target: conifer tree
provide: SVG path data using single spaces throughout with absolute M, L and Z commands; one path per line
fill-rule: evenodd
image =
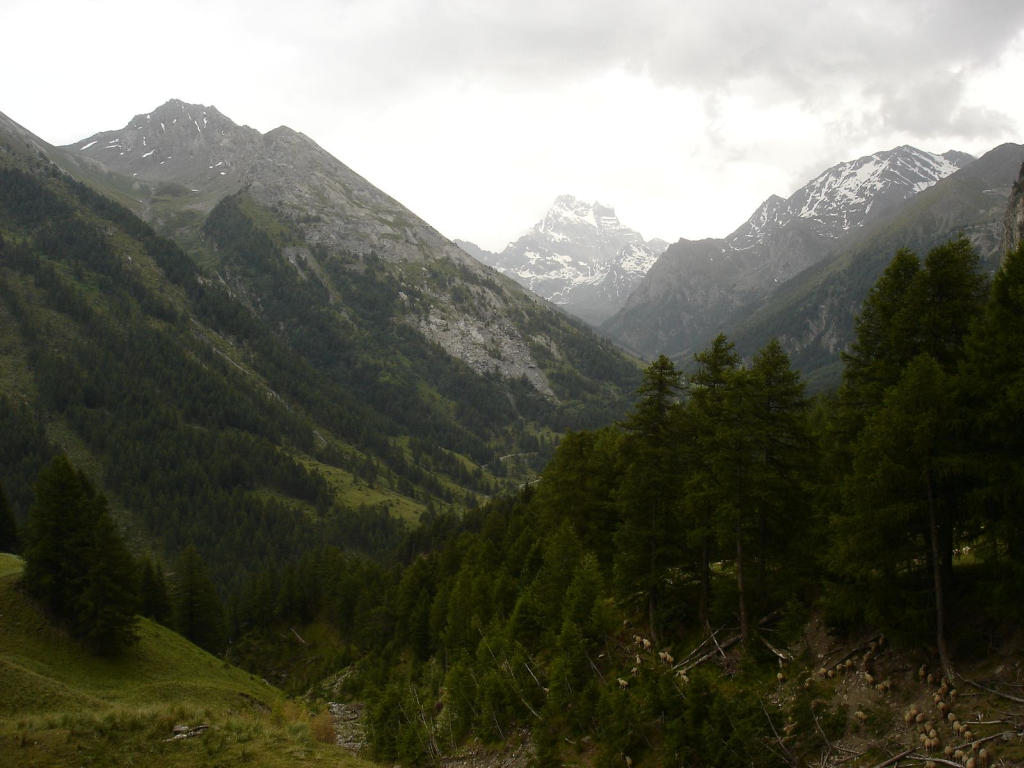
M 161 565 L 146 557 L 141 564 L 139 580 L 139 594 L 140 604 L 139 613 L 160 623 L 167 624 L 171 617 L 171 603 L 164 574 Z
M 739 358 L 732 344 L 724 334 L 718 334 L 708 349 L 694 355 L 699 367 L 690 380 L 691 395 L 686 414 L 687 431 L 682 444 L 689 457 L 690 470 L 685 485 L 685 500 L 683 526 L 687 532 L 688 543 L 698 552 L 698 571 L 700 586 L 698 605 L 698 617 L 705 630 L 710 629 L 711 577 L 710 567 L 716 543 L 715 524 L 720 497 L 724 491 L 712 463 L 718 432 L 725 419 L 730 390 L 739 368 Z
M 959 377 L 964 406 L 971 416 L 971 430 L 965 437 L 970 446 L 970 458 L 976 489 L 973 494 L 974 507 L 978 509 L 990 535 L 1003 543 L 1010 560 L 1018 569 L 1024 569 L 1024 464 L 1020 461 L 1024 451 L 1024 359 L 1020 353 L 1024 348 L 1024 243 L 1015 251 L 1007 254 L 993 282 L 988 303 L 965 343 L 965 354 Z
M 0 486 L 0 552 L 17 552 L 19 549 L 19 541 L 17 527 L 13 514 L 2 486 Z
M 181 554 L 178 560 L 174 583 L 173 604 L 173 621 L 175 629 L 188 639 L 208 651 L 217 652 L 222 649 L 224 640 L 223 610 L 210 576 L 195 546 L 190 544 Z
M 667 568 L 678 564 L 681 559 L 682 528 L 679 519 L 682 496 L 682 480 L 680 432 L 682 375 L 668 358 L 662 355 L 645 370 L 637 403 L 625 423 L 628 434 L 624 447 L 626 466 L 619 492 L 621 521 L 614 538 L 617 550 L 614 567 L 619 588 L 626 594 L 639 593 L 645 602 L 651 636 L 657 641 L 659 629 L 658 610 Z
M 949 474 L 955 448 L 952 443 L 953 389 L 949 378 L 930 354 L 922 354 L 909 363 L 897 385 L 888 389 L 882 406 L 871 415 L 855 447 L 854 470 L 846 487 L 851 515 L 839 521 L 836 540 L 842 556 L 840 569 L 856 577 L 868 600 L 874 602 L 883 610 L 892 610 L 881 591 L 893 594 L 901 580 L 899 574 L 920 574 L 915 582 L 930 586 L 937 648 L 944 673 L 951 679 L 952 669 L 946 638 L 946 610 L 948 583 L 942 565 L 952 554 L 942 549 L 949 536 L 942 534 L 956 525 L 957 499 L 942 498 L 940 479 Z M 884 613 L 873 618 L 893 621 Z
M 833 567 L 838 577 L 834 606 L 852 618 L 859 612 L 883 626 L 899 625 L 908 615 L 902 607 L 921 586 L 928 584 L 940 655 L 946 673 L 951 671 L 944 633 L 945 598 L 953 581 L 952 554 L 957 531 L 963 528 L 968 476 L 963 448 L 964 422 L 950 400 L 956 382 L 953 378 L 964 355 L 964 338 L 983 307 L 984 282 L 977 270 L 978 258 L 968 239 L 962 237 L 931 250 L 921 266 L 911 252 L 901 251 L 874 287 L 857 324 L 857 340 L 847 361 L 839 409 L 847 428 L 841 432 L 851 448 L 838 490 L 842 503 L 834 516 Z M 916 581 L 898 577 L 917 576 Z
M 108 516 L 106 499 L 96 492 L 86 476 L 74 468 L 65 456 L 60 455 L 41 471 L 35 486 L 36 501 L 30 509 L 26 539 L 24 580 L 27 591 L 42 602 L 54 615 L 66 624 L 73 635 L 100 653 L 116 653 L 135 640 L 135 611 L 138 600 L 133 561 Z
M 135 564 L 107 514 L 97 516 L 92 534 L 91 549 L 84 587 L 75 604 L 72 631 L 93 650 L 106 654 L 114 654 L 137 641 L 135 613 L 138 602 Z

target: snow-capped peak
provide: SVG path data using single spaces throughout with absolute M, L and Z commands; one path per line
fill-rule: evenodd
M 532 232 L 556 241 L 571 239 L 582 236 L 584 232 L 592 233 L 609 234 L 613 237 L 624 231 L 613 207 L 597 202 L 590 202 L 579 200 L 571 195 L 562 195 L 557 198 L 541 220 L 533 227 Z
M 838 164 L 819 174 L 786 200 L 773 196 L 763 203 L 749 220 L 727 239 L 734 249 L 743 250 L 762 243 L 769 232 L 796 219 L 803 219 L 818 235 L 836 239 L 851 229 L 860 227 L 884 211 L 931 186 L 953 173 L 974 158 L 962 153 L 949 152 L 944 155 L 929 153 L 907 145 Z
M 660 241 L 648 244 L 639 233 L 621 224 L 613 207 L 599 202 L 582 201 L 571 195 L 560 195 L 538 223 L 499 254 L 477 254 L 487 263 L 513 278 L 536 293 L 595 323 L 614 313 L 624 302 L 629 293 L 668 245 Z

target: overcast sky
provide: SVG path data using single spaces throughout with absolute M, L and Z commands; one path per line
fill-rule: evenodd
M 831 164 L 906 143 L 934 152 L 958 149 L 977 155 L 1005 141 L 1024 143 L 1024 5 L 1021 0 L 749 0 L 624 0 L 237 0 L 178 0 L 168 3 L 129 3 L 104 0 L 0 0 L 0 111 L 51 143 L 66 144 L 114 128 L 172 98 L 216 107 L 233 120 L 265 132 L 283 124 L 302 132 L 446 234 L 497 250 L 530 227 L 562 192 L 614 205 L 621 220 L 649 238 L 720 237 L 738 227 L 769 194 L 787 196 Z

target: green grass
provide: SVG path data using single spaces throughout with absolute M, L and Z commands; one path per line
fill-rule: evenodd
M 382 480 L 372 486 L 357 478 L 346 470 L 323 463 L 304 455 L 297 455 L 296 459 L 309 469 L 314 469 L 322 474 L 327 481 L 334 498 L 343 504 L 352 507 L 363 505 L 371 506 L 385 504 L 393 516 L 411 523 L 418 521 L 425 507 L 417 501 L 385 487 Z M 350 446 L 344 445 L 345 450 L 354 450 Z
M 0 709 L 0 765 L 9 766 L 151 765 L 156 766 L 230 765 L 291 766 L 318 764 L 353 766 L 364 764 L 333 746 L 315 740 L 312 713 L 270 685 L 206 653 L 164 627 L 147 620 L 139 621 L 140 642 L 120 658 L 96 658 L 77 646 L 17 589 L 22 562 L 14 555 L 0 554 Z M 169 741 L 175 725 L 209 725 L 201 737 Z

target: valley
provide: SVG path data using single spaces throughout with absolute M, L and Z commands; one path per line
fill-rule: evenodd
M 302 134 L 285 126 L 260 134 L 209 107 L 172 100 L 113 129 L 58 148 L 0 115 L 0 551 L 0 594 L 0 675 L 5 680 L 0 752 L 20 765 L 130 764 L 401 765 L 755 766 L 1014 765 L 1024 759 L 1024 620 L 1015 588 L 1024 569 L 1021 499 L 1024 249 L 1019 245 L 1023 147 L 1007 143 L 977 158 L 900 147 L 831 167 L 786 199 L 771 197 L 728 238 L 663 244 L 622 225 L 612 208 L 562 195 L 538 225 L 496 255 L 448 238 Z M 118 594 L 129 608 L 124 625 L 113 615 Z

